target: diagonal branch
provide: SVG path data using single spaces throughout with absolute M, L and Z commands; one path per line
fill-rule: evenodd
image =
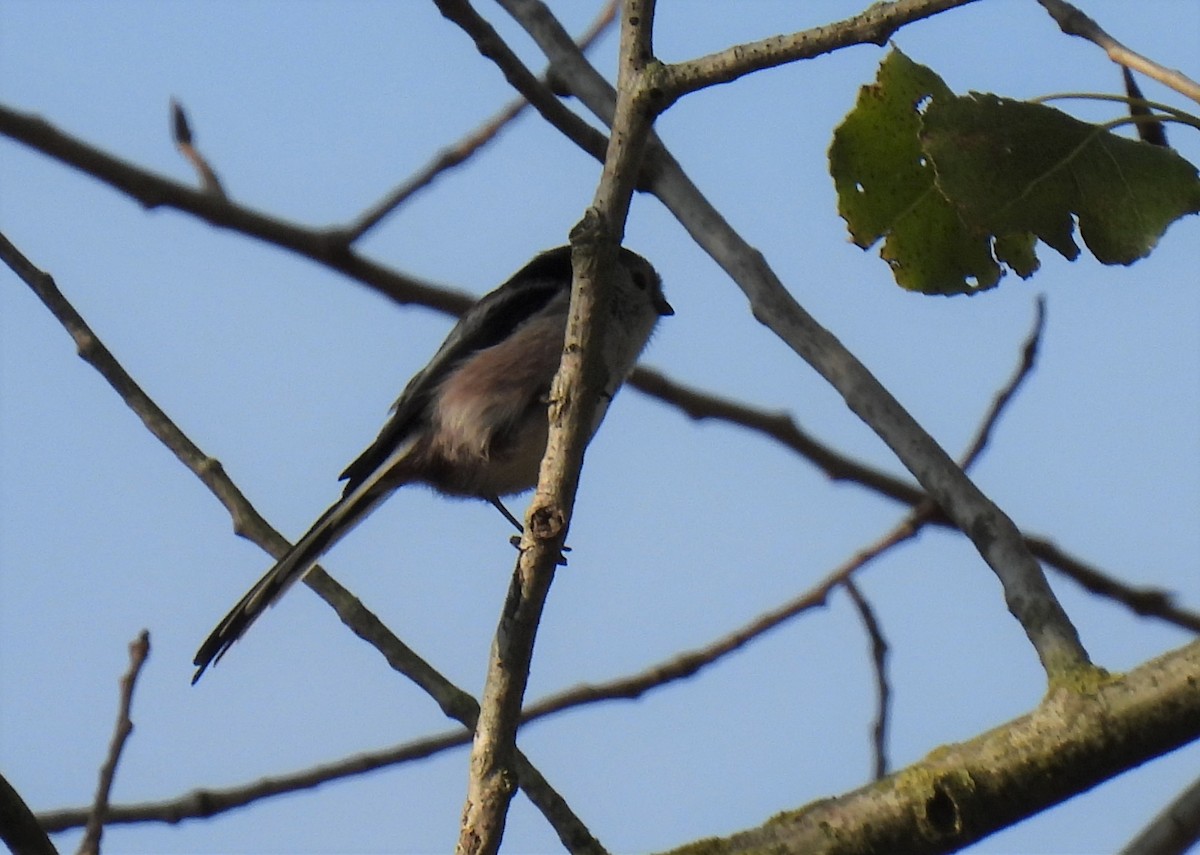
M 919 503 L 926 497 L 923 491 L 908 480 L 897 477 L 844 455 L 809 434 L 786 411 L 767 411 L 691 387 L 670 378 L 655 369 L 642 366 L 629 381 L 630 386 L 655 399 L 674 406 L 695 422 L 710 419 L 735 425 L 769 438 L 811 462 L 831 481 L 848 481 L 860 484 L 886 497 L 912 505 Z
M 954 523 L 971 541 L 1002 584 L 1008 609 L 1017 618 L 1035 650 L 1051 683 L 1070 679 L 1075 672 L 1092 666 L 1075 630 L 1013 522 L 963 472 L 946 453 L 855 356 L 799 304 L 768 265 L 765 258 L 742 238 L 690 181 L 664 147 L 652 144 L 649 150 L 651 189 L 697 242 L 732 278 L 748 298 L 753 314 L 841 394 L 848 407 L 881 438 Z M 611 109 L 611 95 L 590 103 L 584 93 L 596 90 L 598 74 L 567 39 L 565 44 L 555 33 L 527 28 L 558 71 L 559 77 L 599 116 Z M 533 0 L 501 0 L 516 16 L 538 3 Z M 560 68 L 554 58 L 566 54 L 573 62 Z M 659 65 L 656 81 L 671 74 Z
M 669 66 L 664 80 L 664 95 L 670 101 L 706 87 L 730 82 L 753 72 L 823 55 L 846 47 L 863 44 L 885 45 L 894 33 L 905 26 L 976 1 L 972 0 L 896 0 L 886 3 L 874 3 L 861 13 L 841 21 L 791 34 L 775 36 L 751 43 L 740 44 L 717 53 Z
M 213 492 L 233 517 L 236 531 L 277 558 L 289 548 L 289 543 L 260 516 L 226 474 L 218 461 L 204 454 L 169 418 L 134 381 L 57 288 L 51 276 L 38 269 L 0 233 L 0 258 L 33 290 L 74 340 L 81 357 L 96 369 L 159 440 Z M 474 699 L 450 682 L 385 627 L 380 620 L 318 566 L 313 568 L 303 582 L 335 609 L 339 616 L 354 632 L 380 650 L 390 664 L 431 695 L 447 715 L 473 730 L 479 709 Z M 596 853 L 603 851 L 586 827 L 531 763 L 518 751 L 513 762 L 521 788 L 548 819 L 571 852 Z
M 1185 855 L 1200 839 L 1200 778 L 1192 783 L 1168 805 L 1120 851 L 1119 855 Z
M 890 498 L 914 506 L 926 499 L 924 491 L 907 481 L 861 463 L 825 445 L 806 433 L 785 413 L 764 411 L 683 385 L 654 370 L 642 366 L 630 379 L 630 385 L 661 401 L 681 409 L 693 419 L 713 418 L 741 426 L 769 437 L 813 462 L 831 479 L 853 481 Z M 190 189 L 125 162 L 37 120 L 0 106 L 0 131 L 141 201 L 135 187 L 156 198 L 187 198 Z M 1038 557 L 1094 593 L 1116 599 L 1141 615 L 1159 617 L 1200 632 L 1200 617 L 1174 606 L 1169 595 L 1157 589 L 1134 589 L 1060 549 L 1046 538 L 1026 537 L 1026 544 Z M 348 269 L 327 265 L 398 302 L 420 304 L 455 316 L 473 302 L 469 295 L 426 285 L 383 268 Z M 272 242 L 243 224 L 257 222 L 258 214 L 231 202 L 226 227 L 243 234 Z M 315 247 L 328 237 L 326 232 L 296 227 L 299 231 L 286 244 L 306 243 Z M 244 519 L 237 502 L 226 502 L 240 532 Z M 557 22 L 550 17 L 543 28 L 551 35 Z M 939 514 L 929 521 L 938 526 L 950 523 Z M 600 76 L 583 78 L 598 81 L 602 90 L 608 84 Z M 268 534 L 284 549 L 283 542 L 273 530 Z M 176 208 L 186 213 L 201 214 L 184 206 Z M 572 68 L 568 57 L 560 61 Z
M 398 273 L 355 252 L 337 230 L 312 229 L 265 214 L 205 191 L 195 189 L 136 166 L 76 139 L 43 120 L 0 105 L 0 133 L 94 177 L 131 197 L 148 209 L 165 207 L 191 214 L 215 226 L 228 229 L 289 250 L 348 276 L 401 305 L 417 303 L 453 313 L 460 312 L 473 301 L 469 298 Z
M 1166 68 L 1128 48 L 1105 31 L 1092 19 L 1076 7 L 1064 0 L 1037 0 L 1066 34 L 1080 37 L 1095 44 L 1106 52 L 1110 59 L 1124 67 L 1138 71 L 1195 101 L 1200 102 L 1200 84 L 1176 70 Z
M 344 229 L 342 233 L 350 244 L 355 242 L 419 191 L 432 184 L 442 173 L 461 165 L 498 137 L 501 130 L 513 121 L 530 106 L 529 101 L 518 96 L 458 142 L 444 149 L 406 181 Z M 592 23 L 576 42 L 581 50 L 586 52 L 611 25 L 620 0 L 607 0 Z M 542 81 L 549 86 L 549 81 L 545 76 Z
M 720 840 L 705 840 L 706 850 L 727 853 L 791 852 L 812 855 L 853 852 L 944 853 L 959 850 L 1016 821 L 1043 811 L 1120 773 L 1200 738 L 1200 644 L 1198 640 L 1085 692 L 1055 689 L 1033 711 L 962 744 L 948 745 L 911 766 L 853 792 L 778 814 L 760 827 Z

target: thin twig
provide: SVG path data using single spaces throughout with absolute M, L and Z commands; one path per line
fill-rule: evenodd
M 442 173 L 461 165 L 498 137 L 499 133 L 529 107 L 529 101 L 523 97 L 517 97 L 459 141 L 445 148 L 406 181 L 369 209 L 342 232 L 349 243 L 353 243 L 402 205 L 417 192 L 433 183 Z M 586 52 L 613 22 L 620 0 L 607 0 L 597 16 L 577 41 L 580 50 Z M 542 80 L 549 86 L 548 74 Z
M 786 413 L 765 411 L 683 385 L 651 369 L 642 367 L 628 383 L 656 400 L 675 406 L 694 420 L 714 419 L 747 429 L 774 440 L 814 464 L 833 480 L 857 483 L 881 495 L 915 508 L 927 502 L 927 496 L 919 487 L 876 468 L 865 465 L 821 443 L 806 432 Z M 1200 633 L 1200 614 L 1175 606 L 1170 594 L 1159 589 L 1140 589 L 1121 581 L 1063 550 L 1045 537 L 1026 534 L 1024 540 L 1031 553 L 1048 566 L 1092 592 L 1123 604 L 1139 615 L 1156 618 Z M 942 527 L 955 527 L 936 509 L 925 522 Z
M 1134 120 L 1138 138 L 1145 142 L 1165 148 L 1170 148 L 1163 120 L 1150 109 L 1137 82 L 1129 68 L 1122 66 L 1122 76 L 1128 98 L 1130 117 Z
M 975 463 L 986 448 L 1000 418 L 1026 380 L 1031 376 L 1045 328 L 1045 299 L 1040 294 L 1036 301 L 1034 325 L 1023 343 L 1019 361 L 1011 376 L 994 397 L 971 442 L 960 458 L 960 465 L 965 472 Z M 873 733 L 876 779 L 883 778 L 887 769 L 887 734 L 890 709 L 890 690 L 886 670 L 887 646 L 871 607 L 854 585 L 852 576 L 847 572 L 841 582 L 858 610 L 871 640 L 877 687 L 877 713 Z M 866 553 L 871 561 L 898 545 L 916 537 L 925 525 L 930 523 L 937 511 L 933 502 L 927 499 L 915 506 L 905 518 L 870 547 Z
M 544 117 L 550 118 L 551 124 L 583 150 L 598 160 L 603 160 L 606 143 L 605 136 L 566 107 L 549 87 L 545 85 L 521 62 L 489 23 L 475 12 L 466 0 L 434 0 L 442 15 L 460 27 L 473 40 L 479 53 L 496 64 L 510 84 Z M 573 48 L 578 49 L 569 37 Z
M 204 191 L 218 197 L 227 201 L 228 197 L 219 179 L 211 166 L 194 145 L 193 137 L 186 114 L 181 104 L 173 98 L 171 102 L 172 124 L 172 134 L 177 147 L 197 172 Z
M 886 3 L 873 3 L 862 12 L 849 18 L 824 26 L 815 27 L 793 34 L 773 36 L 759 41 L 735 45 L 717 53 L 668 66 L 663 75 L 664 98 L 669 101 L 710 86 L 728 83 L 750 73 L 820 56 L 846 47 L 864 44 L 885 45 L 898 30 L 916 22 L 968 4 L 976 0 L 896 0 Z
M 133 730 L 131 715 L 132 695 L 138 678 L 150 652 L 150 640 L 148 631 L 142 630 L 137 639 L 129 644 L 130 667 L 120 682 L 120 700 L 118 714 L 113 736 L 105 762 L 101 767 L 97 789 L 78 851 L 79 855 L 98 855 L 104 825 L 109 808 L 109 799 L 119 759 L 126 743 Z
M 1033 326 L 1022 347 L 1020 360 L 1009 380 L 996 395 L 973 440 L 960 458 L 960 465 L 964 470 L 972 467 L 988 444 L 998 419 L 1034 368 L 1045 326 L 1045 295 L 1038 295 L 1035 302 L 1035 317 Z
M 355 252 L 336 229 L 313 229 L 271 216 L 145 170 L 72 137 L 42 119 L 0 106 L 0 133 L 63 163 L 82 171 L 126 194 L 147 208 L 167 207 L 191 214 L 204 221 L 294 252 L 348 276 L 398 304 L 420 304 L 451 313 L 460 313 L 474 301 L 470 296 L 448 290 L 397 272 Z
M 888 645 L 874 611 L 853 580 L 848 578 L 843 584 L 861 618 L 871 643 L 872 659 L 876 679 L 877 697 L 877 709 L 872 735 L 874 751 L 874 763 L 873 776 L 875 780 L 881 779 L 887 774 L 889 766 L 887 756 L 887 733 L 889 718 L 891 692 L 887 672 Z
M 1200 102 L 1200 84 L 1176 70 L 1169 69 L 1131 50 L 1107 33 L 1092 19 L 1076 7 L 1064 0 L 1038 0 L 1065 34 L 1080 37 L 1095 44 L 1106 52 L 1110 59 L 1123 66 L 1138 71 L 1195 101 Z

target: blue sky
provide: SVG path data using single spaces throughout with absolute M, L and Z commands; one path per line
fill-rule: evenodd
M 135 697 L 135 731 L 117 776 L 115 802 L 165 799 L 199 786 L 228 787 L 448 729 L 436 706 L 351 636 L 309 591 L 294 590 L 196 688 L 188 685 L 196 645 L 270 560 L 233 533 L 226 511 L 141 426 L 24 286 L 2 275 L 0 316 L 0 767 L 37 810 L 88 803 L 109 736 L 128 642 L 148 627 L 154 648 Z M 1125 269 L 1062 260 L 1043 247 L 1041 273 L 974 298 L 928 298 L 899 291 L 876 255 L 849 244 L 824 164 L 831 132 L 885 53 L 867 45 L 702 92 L 675 105 L 657 127 L 690 176 L 770 263 L 803 305 L 850 347 L 953 454 L 961 450 L 1016 359 L 1039 293 L 1047 295 L 1048 323 L 1039 364 L 973 475 L 1017 523 L 1136 585 L 1165 588 L 1200 610 L 1200 344 L 1197 339 L 1200 219 L 1175 223 L 1151 258 Z M 122 158 L 185 182 L 195 179 L 168 138 L 170 98 L 186 106 L 199 144 L 237 202 L 316 227 L 349 221 L 512 97 L 500 75 L 429 3 L 0 3 L 0 98 Z M 451 322 L 431 310 L 396 306 L 325 268 L 171 211 L 149 211 L 93 180 L 0 138 L 0 227 L 60 287 L 143 387 L 281 531 L 295 537 L 337 496 L 336 474 L 370 441 L 403 383 L 433 352 Z M 900 519 L 904 510 L 856 485 L 830 484 L 812 465 L 741 429 L 691 420 L 630 390 L 620 395 L 589 452 L 571 537 L 571 565 L 558 575 L 539 639 L 528 698 L 629 673 L 727 632 L 809 586 Z M 521 746 L 613 852 L 654 850 L 759 824 L 777 811 L 860 786 L 869 776 L 874 689 L 866 636 L 845 594 L 693 678 L 641 698 L 566 713 L 522 731 Z M 1044 676 L 989 571 L 962 537 L 930 530 L 861 575 L 891 647 L 893 764 L 904 764 L 1028 711 L 1044 692 Z M 561 243 L 591 198 L 599 168 L 531 114 L 372 232 L 361 248 L 378 261 L 463 291 L 489 291 L 537 251 Z M 513 559 L 505 524 L 489 508 L 401 492 L 329 556 L 324 565 L 449 678 L 477 693 Z M 750 317 L 743 297 L 652 198 L 635 198 L 626 243 L 655 262 L 677 314 L 662 324 L 644 361 L 686 383 L 793 417 L 827 443 L 896 474 L 900 467 L 832 391 Z M 464 749 L 203 821 L 109 829 L 106 851 L 135 853 L 448 851 L 466 790 Z M 1118 91 L 1120 75 L 1096 47 L 1063 36 L 1035 3 L 980 3 L 904 30 L 894 42 L 956 89 L 1022 98 L 1064 91 Z M 1111 852 L 1200 770 L 1200 747 L 1192 745 L 974 847 L 976 853 Z M 859 10 L 853 2 L 661 5 L 655 46 L 663 60 L 681 60 L 741 41 L 833 21 Z M 1118 672 L 1187 642 L 1188 636 L 1050 577 L 1096 662 Z M 1195 77 L 1200 11 L 1194 4 L 1105 2 L 1085 8 L 1127 45 Z M 510 818 L 507 852 L 555 851 L 558 843 L 535 809 L 518 796 Z M 538 53 L 497 8 L 479 5 L 535 69 Z M 560 4 L 569 29 L 583 29 L 593 4 Z M 616 38 L 610 34 L 592 56 L 611 75 Z M 1175 129 L 1172 140 L 1197 163 L 1197 140 Z M 1189 109 L 1182 99 L 1149 82 L 1145 94 Z

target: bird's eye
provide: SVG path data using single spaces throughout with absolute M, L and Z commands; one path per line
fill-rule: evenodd
M 635 285 L 639 290 L 646 290 L 648 286 L 648 279 L 643 271 L 634 271 L 632 274 L 632 278 Z

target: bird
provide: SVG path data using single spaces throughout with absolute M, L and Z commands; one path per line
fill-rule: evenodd
M 201 645 L 194 659 L 193 686 L 290 586 L 307 575 L 319 558 L 399 487 L 421 483 L 444 495 L 488 500 L 520 529 L 520 524 L 500 500 L 535 487 L 548 436 L 548 396 L 562 356 L 572 283 L 571 247 L 561 246 L 540 253 L 495 290 L 482 297 L 463 314 L 429 362 L 409 380 L 376 439 L 338 477 L 346 482 L 341 496 L 230 610 Z M 661 277 L 646 258 L 620 247 L 612 281 L 602 359 L 608 375 L 591 432 L 595 434 L 611 400 L 630 373 L 661 317 L 675 314 L 663 293 Z

